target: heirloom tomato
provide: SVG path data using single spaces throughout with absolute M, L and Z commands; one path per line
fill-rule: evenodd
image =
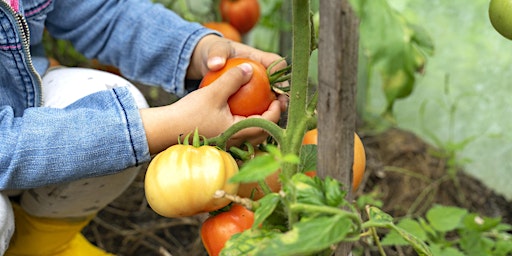
M 147 200 L 152 209 L 159 214 L 166 217 L 176 217 L 191 216 L 199 213 L 215 211 L 231 203 L 228 199 L 212 197 L 217 190 L 223 190 L 229 194 L 236 194 L 238 190 L 238 184 L 227 182 L 231 177 L 238 172 L 238 167 L 233 157 L 226 152 L 212 146 L 196 146 L 179 144 L 170 147 L 164 151 L 156 155 L 149 165 L 145 177 L 145 192 Z
M 219 7 L 222 19 L 223 20 L 228 22 L 234 27 L 242 34 L 249 32 L 257 23 L 259 19 L 260 15 L 260 8 L 258 0 L 221 0 Z
M 204 27 L 209 28 L 213 30 L 215 30 L 222 34 L 225 38 L 230 39 L 237 42 L 241 42 L 242 41 L 240 33 L 236 30 L 233 26 L 226 22 L 208 22 L 203 24 Z
M 234 94 L 229 97 L 228 104 L 232 114 L 244 116 L 256 115 L 260 115 L 265 112 L 276 97 L 272 89 L 264 66 L 258 62 L 245 58 L 232 58 L 227 60 L 223 68 L 217 71 L 210 71 L 204 76 L 199 86 L 201 88 L 209 85 L 228 70 L 242 63 L 248 63 L 252 65 L 253 69 L 253 74 L 249 82 L 245 84 Z
M 352 190 L 355 191 L 359 186 L 361 182 L 364 175 L 366 164 L 366 158 L 364 146 L 360 138 L 357 134 L 354 134 L 354 150 L 353 177 Z M 318 139 L 318 129 L 313 129 L 306 132 L 303 138 L 303 145 L 312 144 L 317 145 Z M 314 176 L 313 171 L 309 171 L 305 174 L 309 176 Z
M 215 256 L 219 255 L 225 244 L 234 234 L 240 233 L 250 228 L 254 222 L 254 213 L 241 205 L 237 204 L 233 204 L 229 210 L 209 217 L 206 219 L 201 228 L 201 239 L 204 246 L 210 256 Z

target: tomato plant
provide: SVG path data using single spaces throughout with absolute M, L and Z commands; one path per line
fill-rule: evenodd
M 207 86 L 210 84 L 228 70 L 242 63 L 250 63 L 253 67 L 253 74 L 249 82 L 245 84 L 234 94 L 228 99 L 228 104 L 232 113 L 235 115 L 247 116 L 254 115 L 259 115 L 266 111 L 272 102 L 276 97 L 272 90 L 268 76 L 265 67 L 258 62 L 245 58 L 232 58 L 227 60 L 225 66 L 221 69 L 217 71 L 210 71 L 204 76 L 200 84 L 200 88 Z
M 512 9 L 512 0 L 491 0 L 489 6 L 489 17 L 492 25 L 496 30 L 498 32 L 503 36 L 508 39 L 512 40 L 512 15 L 511 17 Z
M 258 200 L 262 198 L 265 194 L 263 189 L 259 182 L 249 182 L 245 183 L 240 183 L 239 186 L 238 195 L 241 197 L 250 198 L 254 200 Z M 270 190 L 270 192 L 278 192 L 281 188 L 281 184 L 279 178 L 280 171 L 275 171 L 264 179 L 265 184 Z M 268 156 L 268 153 L 260 150 L 258 150 L 254 153 L 254 157 L 263 156 L 263 155 Z
M 193 145 L 188 145 L 188 135 L 184 143 L 172 146 L 156 155 L 149 165 L 145 177 L 145 192 L 147 200 L 152 209 L 159 214 L 166 217 L 176 217 L 191 216 L 199 213 L 217 210 L 229 204 L 229 200 L 221 198 L 213 198 L 214 193 L 218 190 L 222 190 L 237 194 L 238 184 L 228 182 L 228 179 L 238 172 L 238 166 L 230 154 L 215 147 L 206 145 L 199 146 L 199 136 L 196 131 L 193 141 Z
M 360 138 L 357 134 L 354 134 L 354 152 L 353 174 L 352 191 L 356 191 L 362 181 L 364 174 L 366 166 L 366 157 L 365 153 L 364 146 Z M 313 129 L 306 132 L 303 138 L 303 145 L 307 145 L 312 144 L 317 145 L 318 141 L 318 129 Z M 309 176 L 315 176 L 314 171 L 307 171 L 305 174 Z
M 224 37 L 232 40 L 237 42 L 241 42 L 242 41 L 240 33 L 236 30 L 233 26 L 226 22 L 207 22 L 202 25 L 204 26 L 211 29 L 215 30 L 222 34 Z
M 243 206 L 238 204 L 231 205 L 229 210 L 209 217 L 205 220 L 201 227 L 201 239 L 204 246 L 210 256 L 217 256 L 223 248 L 225 244 L 230 238 L 234 234 L 240 233 L 250 228 L 254 222 L 254 213 Z
M 220 13 L 223 20 L 228 22 L 234 27 L 242 34 L 249 32 L 257 23 L 259 19 L 260 15 L 260 8 L 258 0 L 221 0 L 219 10 L 220 8 Z

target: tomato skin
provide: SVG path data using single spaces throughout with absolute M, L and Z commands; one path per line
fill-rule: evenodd
M 360 138 L 357 134 L 354 134 L 354 161 L 352 171 L 353 169 L 353 175 L 352 192 L 356 191 L 362 181 L 364 175 L 366 164 L 366 157 L 364 147 Z M 311 144 L 318 145 L 318 129 L 313 129 L 306 132 L 303 138 L 303 145 Z M 309 171 L 305 173 L 305 174 L 311 177 L 316 176 L 316 171 Z
M 204 76 L 198 88 L 202 88 L 209 85 L 228 70 L 243 63 L 248 63 L 252 65 L 253 69 L 253 74 L 249 82 L 244 85 L 227 100 L 232 114 L 244 116 L 256 115 L 260 115 L 265 112 L 276 97 L 271 88 L 269 80 L 264 66 L 258 62 L 245 58 L 232 58 L 227 60 L 223 68 L 217 71 L 210 71 Z
M 238 190 L 238 183 L 228 183 L 229 179 L 238 172 L 238 167 L 232 156 L 228 153 L 211 146 L 196 146 L 179 144 L 170 147 L 155 156 L 148 166 L 145 178 L 145 192 L 147 200 L 152 209 L 159 214 L 166 217 L 178 217 L 191 216 L 199 213 L 215 211 L 231 203 L 228 199 L 212 197 L 217 190 L 223 190 L 230 194 L 236 194 Z
M 228 22 L 234 27 L 242 34 L 249 32 L 257 23 L 259 19 L 260 15 L 260 8 L 258 0 L 221 0 L 219 7 L 222 19 L 223 20 Z
M 250 229 L 254 222 L 254 213 L 241 205 L 237 204 L 233 204 L 229 211 L 218 214 L 207 218 L 202 225 L 201 230 L 201 239 L 204 246 L 210 256 L 218 256 L 225 244 L 229 240 L 232 235 L 243 232 L 245 230 Z
M 237 42 L 241 42 L 242 41 L 240 33 L 233 26 L 226 22 L 208 22 L 203 24 L 204 27 L 209 28 L 213 30 L 215 30 L 222 34 L 225 38 L 230 39 Z

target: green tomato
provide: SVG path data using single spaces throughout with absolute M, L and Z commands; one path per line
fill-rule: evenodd
M 489 7 L 489 17 L 492 25 L 495 29 L 497 31 L 503 36 L 508 39 L 512 40 L 512 0 L 491 0 Z

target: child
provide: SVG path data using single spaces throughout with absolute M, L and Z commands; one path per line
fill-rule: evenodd
M 259 61 L 265 66 L 279 59 L 278 55 L 257 50 L 249 46 L 227 40 L 198 24 L 185 21 L 162 6 L 145 0 L 0 0 L 0 138 L 0 253 L 7 255 L 112 255 L 89 243 L 80 233 L 96 213 L 122 193 L 133 180 L 143 163 L 148 162 L 151 156 L 176 143 L 180 134 L 187 134 L 197 127 L 201 134 L 211 138 L 245 117 L 231 115 L 227 102 L 228 97 L 251 78 L 252 66 L 244 64 L 230 70 L 211 85 L 201 90 L 184 87 L 187 79 L 200 79 L 207 71 L 220 69 L 229 57 L 246 57 Z M 157 86 L 182 98 L 175 103 L 161 107 L 149 108 L 142 95 L 128 80 L 118 76 L 100 71 L 80 68 L 63 68 L 48 69 L 48 60 L 43 51 L 42 38 L 44 28 L 54 37 L 69 40 L 75 48 L 89 58 L 96 58 L 104 63 L 116 66 L 127 79 Z M 246 141 L 257 143 L 265 140 L 266 134 L 259 129 L 242 130 L 229 142 L 236 145 Z M 259 117 L 277 122 L 286 104 L 286 99 L 281 98 L 271 104 L 268 110 Z

